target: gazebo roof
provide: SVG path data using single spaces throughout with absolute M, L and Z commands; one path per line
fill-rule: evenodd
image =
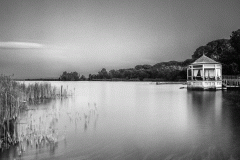
M 191 64 L 210 64 L 208 63 L 213 64 L 219 64 L 219 62 L 217 62 L 212 59 L 208 57 L 203 54 L 203 55 L 194 62 Z

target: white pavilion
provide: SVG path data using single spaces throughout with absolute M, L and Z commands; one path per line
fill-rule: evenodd
M 187 89 L 190 90 L 215 90 L 222 89 L 222 65 L 219 63 L 208 57 L 203 54 L 203 56 L 202 56 L 194 62 L 188 66 L 187 71 Z

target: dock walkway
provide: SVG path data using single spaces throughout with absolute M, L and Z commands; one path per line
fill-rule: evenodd
M 222 82 L 223 87 L 224 87 L 230 90 L 237 90 L 239 89 L 240 91 L 240 75 L 223 75 L 223 81 L 222 79 L 223 84 Z

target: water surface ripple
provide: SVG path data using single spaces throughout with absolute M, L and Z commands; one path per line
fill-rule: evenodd
M 72 97 L 54 100 L 43 104 L 31 105 L 34 110 L 30 110 L 21 114 L 21 123 L 18 127 L 19 131 L 23 136 L 32 133 L 32 142 L 30 143 L 23 139 L 22 144 L 24 151 L 19 157 L 19 147 L 12 147 L 8 150 L 0 153 L 0 159 L 99 159 L 130 159 L 240 159 L 240 95 L 238 91 L 218 91 L 214 92 L 202 91 L 188 91 L 185 89 L 178 89 L 183 86 L 178 84 L 155 85 L 148 82 L 50 82 L 54 85 L 59 87 L 62 85 L 68 90 L 74 93 Z M 37 144 L 36 136 L 43 135 L 50 135 L 57 140 L 53 144 L 45 140 Z

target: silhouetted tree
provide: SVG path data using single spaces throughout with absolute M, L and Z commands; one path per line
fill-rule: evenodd
M 90 82 L 92 79 L 92 75 L 90 73 L 88 79 Z
M 76 71 L 74 72 L 69 73 L 65 71 L 64 71 L 62 75 L 60 76 L 60 80 L 65 81 L 76 81 L 80 80 L 80 73 L 79 75 Z
M 85 81 L 86 79 L 86 78 L 83 74 L 80 78 L 80 80 Z
M 209 57 L 221 63 L 223 67 L 223 74 L 240 74 L 240 29 L 232 32 L 230 39 L 221 39 L 212 41 L 203 46 L 198 47 L 192 55 L 192 59 L 188 59 L 182 62 L 173 61 L 165 62 L 158 63 L 152 66 L 147 64 L 141 65 L 137 65 L 133 68 L 126 69 L 112 70 L 108 73 L 104 67 L 97 75 L 93 75 L 89 76 L 89 81 L 92 77 L 92 79 L 106 79 L 110 78 L 133 79 L 138 79 L 142 80 L 145 78 L 153 78 L 153 79 L 157 78 L 171 81 L 176 80 L 182 79 L 186 79 L 187 73 L 186 69 L 189 64 L 193 63 L 196 59 L 200 57 L 204 54 Z
M 239 55 L 240 53 L 240 29 L 236 30 L 238 31 L 233 31 L 231 36 L 230 37 L 230 41 L 231 45 L 236 51 L 236 53 L 237 51 Z

